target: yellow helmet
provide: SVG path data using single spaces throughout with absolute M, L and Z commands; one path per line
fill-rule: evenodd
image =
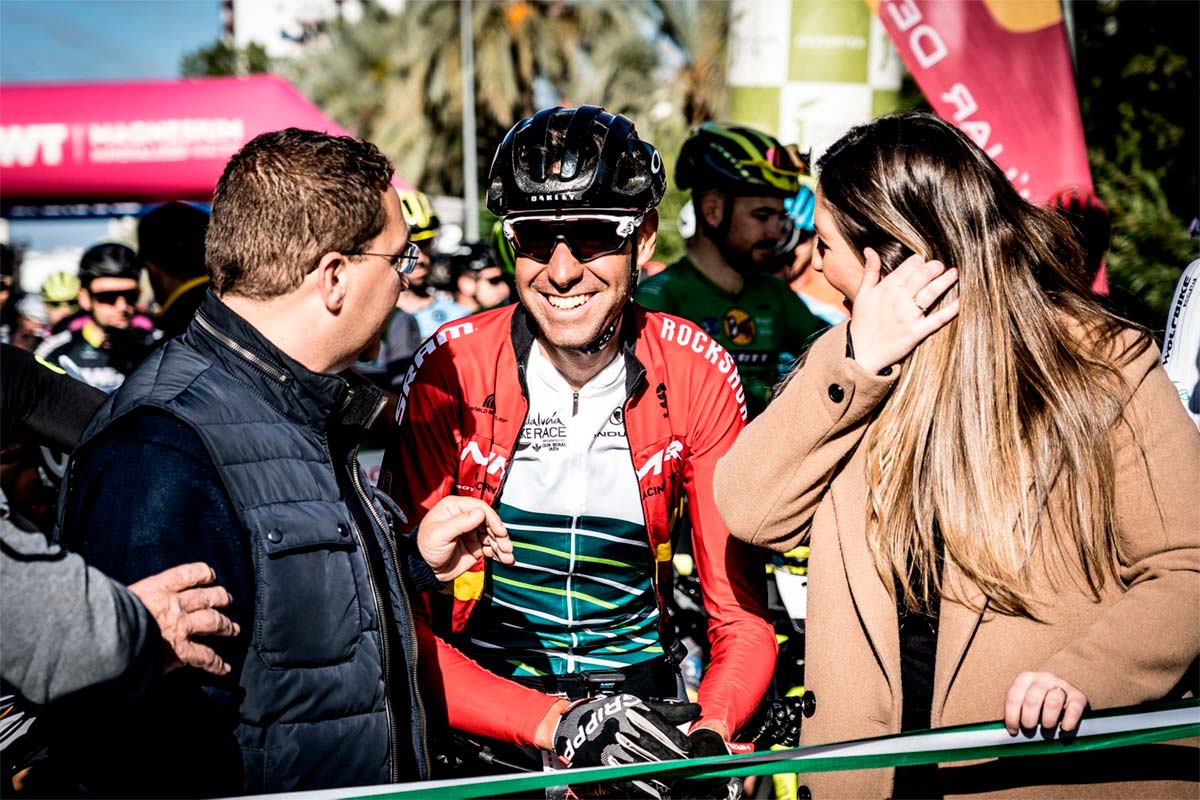
M 417 190 L 400 190 L 398 194 L 403 215 L 408 227 L 411 241 L 418 242 L 430 240 L 436 237 L 440 228 L 440 221 L 427 195 Z
M 81 286 L 80 278 L 75 274 L 68 272 L 56 272 L 49 275 L 45 280 L 41 289 L 42 298 L 44 302 L 52 304 L 76 302 Z

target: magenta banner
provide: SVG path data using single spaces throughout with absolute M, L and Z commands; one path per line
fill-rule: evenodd
M 1025 198 L 1042 204 L 1058 189 L 1072 185 L 1092 189 L 1092 185 L 1066 33 L 1058 0 L 881 0 L 876 11 L 906 65 L 938 115 L 960 127 L 998 163 Z
M 282 78 L 270 75 L 239 78 L 214 78 L 171 81 L 37 85 L 8 85 L 0 87 L 0 195 L 6 205 L 69 200 L 148 201 L 182 198 L 208 200 L 229 156 L 258 133 L 294 126 L 340 134 L 346 133 Z

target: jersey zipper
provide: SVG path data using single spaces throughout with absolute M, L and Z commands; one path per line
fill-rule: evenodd
M 406 659 L 410 682 L 418 716 L 419 736 L 424 767 L 427 772 L 430 767 L 425 710 L 418 682 L 419 644 L 404 576 L 396 557 L 396 546 L 391 529 L 380 516 L 364 490 L 359 473 L 358 453 L 360 448 L 356 445 L 350 456 L 351 477 L 355 491 L 382 532 L 388 547 L 388 554 L 399 585 L 399 594 L 404 614 L 403 623 L 412 634 L 408 642 L 410 654 Z M 396 754 L 398 750 L 398 738 L 395 721 L 388 713 L 393 750 L 392 767 L 393 777 L 392 782 L 396 782 Z M 385 665 L 385 689 L 387 686 L 387 674 Z
M 522 396 L 526 404 L 520 423 L 517 428 L 517 439 L 510 443 L 509 452 L 509 462 L 503 472 L 500 483 L 491 503 L 493 508 L 498 509 L 502 493 L 511 472 L 511 460 L 515 454 L 522 430 L 527 421 L 530 408 L 528 389 L 523 365 L 518 364 L 518 371 L 519 384 L 522 391 Z

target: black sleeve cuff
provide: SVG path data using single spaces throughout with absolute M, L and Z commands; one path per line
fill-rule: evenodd
M 415 542 L 416 530 L 404 537 L 398 537 L 398 544 L 402 551 L 400 554 L 406 561 L 405 567 L 408 574 L 410 589 L 417 592 L 438 591 L 446 585 L 437 578 L 432 569 L 420 554 Z

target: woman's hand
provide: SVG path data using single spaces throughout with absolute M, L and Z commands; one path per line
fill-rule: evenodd
M 865 263 L 862 281 L 853 300 L 850 326 L 855 360 L 866 370 L 873 374 L 902 360 L 924 339 L 947 324 L 959 313 L 959 302 L 957 297 L 936 311 L 926 312 L 959 279 L 956 268 L 947 270 L 940 261 L 926 261 L 919 255 L 912 255 L 886 277 L 880 278 L 881 264 L 878 254 L 868 247 L 864 252 Z
M 1033 730 L 1040 724 L 1044 730 L 1053 730 L 1057 724 L 1063 733 L 1069 733 L 1076 730 L 1082 715 L 1088 704 L 1088 700 L 1084 693 L 1054 674 L 1047 672 L 1023 672 L 1017 676 L 1008 691 L 1005 702 L 1004 721 L 1007 731 L 1014 736 L 1022 729 Z

